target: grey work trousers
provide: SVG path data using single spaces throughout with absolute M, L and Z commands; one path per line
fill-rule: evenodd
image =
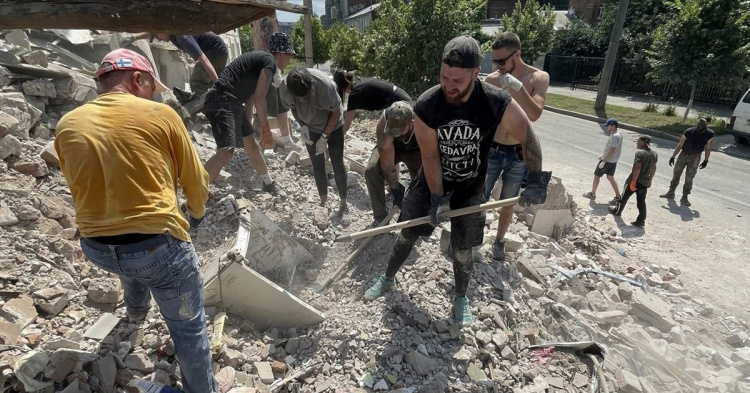
M 385 193 L 385 187 L 386 179 L 381 167 L 379 151 L 375 149 L 372 154 L 365 170 L 365 179 L 373 211 L 373 216 L 376 221 L 380 221 L 387 216 Z M 405 163 L 409 171 L 411 179 L 415 178 L 422 164 L 420 151 L 409 151 L 411 152 L 396 151 L 394 162 L 396 165 L 401 162 Z
M 690 194 L 693 184 L 693 180 L 697 173 L 701 157 L 701 153 L 692 154 L 688 154 L 684 152 L 681 152 L 678 157 L 674 166 L 672 179 L 669 188 L 669 192 L 673 194 L 680 182 L 680 179 L 684 170 L 687 169 L 683 188 L 682 196 L 686 196 Z

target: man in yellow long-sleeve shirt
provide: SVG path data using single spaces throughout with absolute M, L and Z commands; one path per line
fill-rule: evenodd
M 106 56 L 96 74 L 103 92 L 99 97 L 65 115 L 58 124 L 55 146 L 60 158 L 61 169 L 71 190 L 84 254 L 98 267 L 119 276 L 123 287 L 128 316 L 132 322 L 143 318 L 149 310 L 152 294 L 169 329 L 180 365 L 185 393 L 218 392 L 218 385 L 212 373 L 204 310 L 203 279 L 198 259 L 187 231 L 202 220 L 208 195 L 208 175 L 200 161 L 180 117 L 169 106 L 151 101 L 154 94 L 164 87 L 155 76 L 148 60 L 134 52 L 119 48 Z M 176 193 L 178 185 L 182 187 L 187 203 L 187 220 L 181 212 Z

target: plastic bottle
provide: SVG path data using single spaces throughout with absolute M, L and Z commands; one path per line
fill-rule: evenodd
M 161 384 L 156 382 L 149 381 L 141 379 L 136 379 L 130 382 L 130 386 L 137 387 L 141 393 L 184 393 L 180 390 L 170 386 Z

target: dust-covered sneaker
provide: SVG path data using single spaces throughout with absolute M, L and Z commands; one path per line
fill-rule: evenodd
M 615 205 L 619 204 L 621 200 L 620 197 L 615 197 L 607 203 L 610 205 Z
M 504 261 L 505 259 L 505 250 L 504 248 L 505 244 L 504 239 L 495 239 L 492 246 L 492 254 L 493 260 L 497 262 L 500 261 Z
M 464 296 L 459 296 L 454 299 L 453 305 L 454 307 L 454 318 L 455 322 L 461 326 L 466 326 L 470 325 L 473 321 L 473 317 L 471 311 L 470 305 L 468 299 Z
M 587 192 L 583 194 L 583 197 L 593 200 L 595 200 L 597 195 L 591 192 Z
M 277 187 L 275 181 L 268 184 L 264 184 L 263 188 L 262 186 L 262 191 L 269 193 L 273 195 L 278 196 L 281 198 L 286 198 L 287 195 L 284 191 Z
M 378 298 L 383 296 L 385 292 L 392 290 L 396 283 L 396 279 L 390 280 L 385 277 L 385 275 L 381 275 L 372 287 L 369 288 L 365 293 L 363 297 L 364 301 L 372 301 Z
M 609 205 L 608 210 L 612 215 L 620 217 L 619 216 L 622 214 L 618 212 L 619 210 L 619 202 L 617 206 L 610 206 Z

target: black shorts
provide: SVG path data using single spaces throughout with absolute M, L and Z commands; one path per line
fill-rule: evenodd
M 266 97 L 267 112 L 267 116 L 272 117 L 277 117 L 279 113 L 284 113 L 289 110 L 284 105 L 281 100 L 280 96 L 278 92 L 278 88 L 274 87 L 273 84 L 269 85 L 268 90 Z
M 229 148 L 243 148 L 243 137 L 254 135 L 254 130 L 247 118 L 245 106 L 235 97 L 228 93 L 213 89 L 210 89 L 206 96 L 204 107 L 205 114 L 211 125 L 214 138 L 218 149 Z
M 454 248 L 467 249 L 482 244 L 485 221 L 485 212 L 479 212 L 451 218 L 451 243 Z M 431 194 L 423 170 L 421 168 L 417 175 L 410 183 L 403 200 L 399 222 L 422 217 L 429 215 Z M 454 191 L 450 201 L 450 208 L 454 210 L 480 204 L 485 202 L 483 190 L 483 180 L 475 181 L 468 187 L 459 187 Z M 429 236 L 435 228 L 429 224 L 417 226 L 403 229 L 401 233 L 406 239 L 415 239 L 421 236 Z
M 596 177 L 601 177 L 604 175 L 610 176 L 614 176 L 616 169 L 617 163 L 605 163 L 603 168 L 599 169 L 599 163 L 600 165 L 601 161 L 598 162 L 594 173 Z

